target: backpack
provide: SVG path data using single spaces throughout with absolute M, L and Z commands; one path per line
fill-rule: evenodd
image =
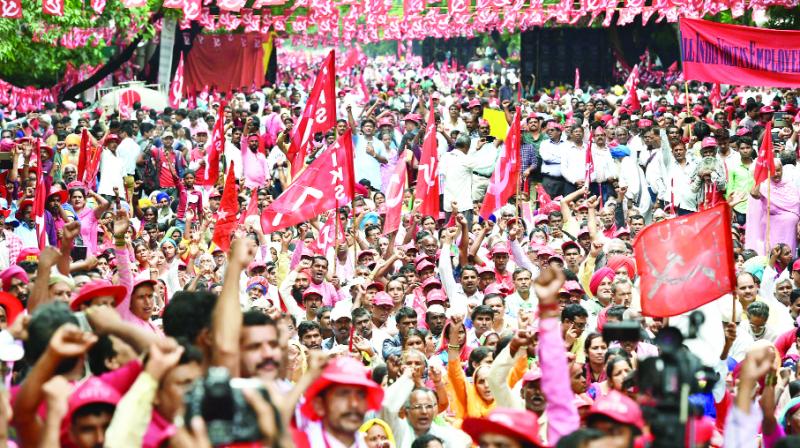
M 146 194 L 149 194 L 161 188 L 160 183 L 160 166 L 159 161 L 153 154 L 151 150 L 152 142 L 147 145 L 143 151 L 143 165 L 137 167 L 137 174 L 143 183 L 142 187 Z

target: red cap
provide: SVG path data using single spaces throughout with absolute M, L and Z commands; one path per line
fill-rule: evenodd
M 39 258 L 40 250 L 37 248 L 31 247 L 27 247 L 29 248 L 22 249 L 18 255 L 16 259 L 16 263 L 19 264 L 23 262 L 32 262 L 37 263 Z
M 481 101 L 478 99 L 474 99 L 470 101 L 469 100 L 468 107 L 466 108 L 471 109 L 475 107 L 480 107 L 481 105 Z
M 5 309 L 6 315 L 7 326 L 11 327 L 17 317 L 22 313 L 24 309 L 23 305 L 19 299 L 12 295 L 6 292 L 0 292 L 0 305 Z
M 774 113 L 774 111 L 771 106 L 762 106 L 759 112 L 762 114 L 769 114 Z
M 593 404 L 589 412 L 588 417 L 596 416 L 603 416 L 622 424 L 635 426 L 641 431 L 644 426 L 644 419 L 640 408 L 637 403 L 627 396 L 615 390 L 611 390 L 606 396 L 598 398 Z
M 111 296 L 114 298 L 115 306 L 119 305 L 125 298 L 127 294 L 124 286 L 118 285 L 114 285 L 108 280 L 98 279 L 100 280 L 94 280 L 86 284 L 81 288 L 76 296 L 70 303 L 70 308 L 74 311 L 80 310 L 80 305 L 96 297 Z
M 561 244 L 562 253 L 563 252 L 567 252 L 565 251 L 569 248 L 577 248 L 580 252 L 581 248 L 580 246 L 577 242 L 570 240 L 569 240 Z
M 307 288 L 304 291 L 302 295 L 302 299 L 305 300 L 308 295 L 314 294 L 318 295 L 321 297 L 323 296 L 322 292 L 317 285 L 313 284 L 313 282 L 311 282 Z
M 366 289 L 373 288 L 377 289 L 380 293 L 380 291 L 384 291 L 385 287 L 384 286 L 381 282 L 375 281 L 373 281 L 373 282 L 367 285 Z
M 121 140 L 117 134 L 109 134 L 105 137 L 104 142 L 104 144 L 107 144 L 111 142 L 115 142 L 119 144 Z
M 20 204 L 15 214 L 16 219 L 18 220 L 22 220 L 22 213 L 21 213 L 24 209 L 26 207 L 33 207 L 34 203 L 33 200 L 29 199 L 24 199 Z
M 422 123 L 422 119 L 421 115 L 414 113 L 410 113 L 405 116 L 403 120 L 406 121 L 416 122 L 418 124 Z
M 359 259 L 359 260 L 365 255 L 373 255 L 371 256 L 376 257 L 379 255 L 378 254 L 375 250 L 369 249 L 363 251 L 358 253 L 357 259 Z
M 54 195 L 58 195 L 59 200 L 61 204 L 67 203 L 68 197 L 68 192 L 61 188 L 60 184 L 56 184 L 51 187 L 50 192 L 47 197 L 48 199 Z
M 792 271 L 796 271 L 800 270 L 800 257 L 799 259 L 795 261 L 792 265 L 791 269 Z
M 315 412 L 313 404 L 314 398 L 331 386 L 338 385 L 364 387 L 367 393 L 366 401 L 369 410 L 376 410 L 380 409 L 384 394 L 383 389 L 369 377 L 369 372 L 361 363 L 350 357 L 338 357 L 329 362 L 320 376 L 305 392 L 305 401 L 300 411 L 312 421 L 319 420 L 323 418 Z
M 67 189 L 69 190 L 78 189 L 82 190 L 85 192 L 87 190 L 87 186 L 83 182 L 79 181 L 76 180 L 71 182 L 67 185 Z
M 506 436 L 516 441 L 528 443 L 538 447 L 544 446 L 538 436 L 539 431 L 538 422 L 538 416 L 530 411 L 517 409 L 495 408 L 485 418 L 479 418 L 469 417 L 465 419 L 462 426 L 462 430 L 468 434 L 472 439 L 474 443 L 479 444 L 481 434 L 493 433 Z

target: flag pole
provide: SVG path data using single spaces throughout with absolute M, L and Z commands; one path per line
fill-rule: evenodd
M 333 262 L 334 267 L 333 274 L 336 275 L 338 267 L 338 243 L 339 221 L 339 208 L 337 203 L 337 207 L 334 210 L 335 213 L 333 217 L 335 220 L 334 224 L 335 228 L 334 241 L 334 264 Z
M 771 180 L 769 177 L 767 180 L 768 185 L 767 194 L 766 224 L 765 243 L 765 254 L 769 257 L 770 251 L 770 221 L 771 199 Z

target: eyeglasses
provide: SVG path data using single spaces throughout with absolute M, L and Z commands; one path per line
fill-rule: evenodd
M 410 410 L 415 411 L 423 411 L 423 412 L 436 409 L 436 406 L 432 404 L 418 404 L 416 405 L 410 406 Z

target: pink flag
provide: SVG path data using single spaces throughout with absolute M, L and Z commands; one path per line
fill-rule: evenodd
M 399 229 L 402 211 L 402 201 L 406 179 L 406 166 L 404 154 L 401 154 L 386 188 L 385 206 L 386 208 L 386 217 L 384 221 L 383 234 L 388 234 Z
M 584 186 L 588 188 L 590 184 L 591 180 L 591 176 L 594 172 L 594 168 L 592 150 L 593 136 L 593 132 L 590 130 L 588 145 L 586 150 L 585 163 L 585 175 Z
M 709 100 L 714 108 L 718 108 L 722 98 L 721 95 L 721 89 L 719 83 L 714 83 L 709 95 Z
M 181 54 L 178 65 L 170 87 L 169 96 L 169 103 L 171 108 L 178 108 L 182 99 L 184 83 L 184 63 L 183 52 Z
M 575 74 L 574 89 L 576 89 L 580 88 L 580 72 L 578 67 L 576 67 L 575 70 Z
M 632 111 L 636 111 L 641 109 L 641 105 L 638 97 L 637 90 L 639 82 L 639 69 L 637 63 L 633 68 L 624 86 L 627 91 L 627 95 L 622 104 L 629 105 Z
M 418 210 L 422 216 L 427 216 L 438 217 L 440 208 L 439 199 L 439 185 L 438 172 L 439 168 L 438 153 L 438 144 L 436 134 L 436 125 L 432 98 L 429 105 L 429 112 L 419 164 L 416 182 L 416 195 L 422 202 Z

